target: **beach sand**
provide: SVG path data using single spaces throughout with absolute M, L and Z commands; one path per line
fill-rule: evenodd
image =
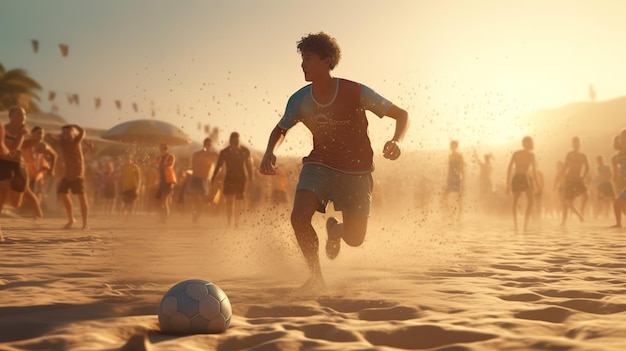
M 245 222 L 238 230 L 228 229 L 220 218 L 208 217 L 193 225 L 188 216 L 174 214 L 166 225 L 160 224 L 155 214 L 141 214 L 131 218 L 92 216 L 89 231 L 62 230 L 63 217 L 51 217 L 40 221 L 3 215 L 0 221 L 6 241 L 0 244 L 0 350 L 385 350 L 406 349 L 439 350 L 624 350 L 626 346 L 626 230 L 607 229 L 610 220 L 579 223 L 573 220 L 563 228 L 555 218 L 532 223 L 528 233 L 513 232 L 511 220 L 466 215 L 455 228 L 434 216 L 424 221 L 409 210 L 373 215 L 364 246 L 357 248 L 343 246 L 339 257 L 331 262 L 322 255 L 322 266 L 328 287 L 321 296 L 297 296 L 289 293 L 305 281 L 305 267 L 288 222 L 288 211 L 268 210 L 266 214 L 244 213 Z M 222 334 L 179 336 L 161 334 L 156 313 L 162 295 L 176 282 L 192 278 L 208 280 L 220 286 L 227 294 L 234 310 L 230 328 Z M 314 224 L 322 234 L 325 216 L 317 215 Z

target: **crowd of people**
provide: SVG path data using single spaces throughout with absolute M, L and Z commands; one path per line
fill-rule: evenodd
M 194 223 L 203 215 L 215 215 L 225 211 L 227 225 L 236 227 L 240 226 L 240 216 L 244 209 L 244 192 L 247 201 L 246 207 L 253 207 L 264 198 L 276 205 L 287 204 L 287 173 L 280 175 L 280 183 L 260 182 L 257 187 L 253 182 L 253 158 L 249 149 L 239 143 L 239 133 L 233 132 L 227 147 L 220 151 L 215 150 L 210 137 L 204 140 L 202 148 L 191 155 L 189 164 L 177 161 L 168 144 L 159 144 L 159 155 L 147 156 L 135 151 L 113 156 L 107 155 L 91 157 L 92 144 L 87 141 L 85 129 L 77 125 L 64 125 L 58 134 L 47 133 L 39 125 L 28 130 L 26 111 L 20 107 L 13 107 L 8 112 L 9 122 L 0 125 L 0 210 L 6 205 L 32 212 L 34 220 L 41 220 L 46 212 L 54 209 L 58 201 L 67 216 L 67 221 L 63 228 L 70 229 L 76 225 L 73 196 L 77 201 L 81 216 L 81 229 L 88 230 L 90 212 L 107 216 L 128 215 L 156 212 L 162 222 L 166 222 L 172 211 L 184 213 L 190 212 Z
M 474 212 L 499 215 L 512 213 L 514 230 L 518 230 L 518 215 L 523 217 L 523 229 L 527 231 L 530 221 L 551 218 L 558 219 L 561 225 L 565 225 L 572 216 L 582 223 L 587 219 L 605 219 L 614 218 L 613 226 L 621 227 L 620 213 L 626 214 L 623 203 L 626 199 L 624 179 L 626 178 L 626 129 L 615 136 L 611 145 L 615 153 L 608 158 L 600 154 L 591 159 L 582 151 L 580 137 L 574 136 L 571 140 L 571 149 L 556 163 L 553 171 L 549 172 L 551 178 L 547 179 L 545 174 L 538 165 L 534 148 L 534 139 L 529 136 L 523 137 L 520 149 L 512 152 L 502 179 L 494 177 L 493 154 L 485 154 L 483 160 L 473 151 L 473 162 L 477 167 L 476 178 L 468 177 L 468 166 L 459 148 L 459 142 L 455 140 L 451 141 L 446 170 L 446 174 L 442 174 L 443 181 L 439 182 L 434 178 L 423 175 L 414 182 L 415 195 L 414 207 L 422 210 L 435 207 L 454 222 L 458 221 L 466 203 L 474 199 Z M 437 197 L 442 200 L 437 208 Z
M 290 221 L 311 276 L 302 287 L 302 291 L 316 291 L 325 287 L 318 254 L 320 239 L 311 221 L 316 212 L 326 213 L 330 201 L 342 218 L 327 215 L 325 253 L 329 259 L 337 258 L 342 242 L 350 246 L 360 246 L 365 240 L 371 207 L 382 204 L 380 199 L 393 198 L 392 191 L 408 194 L 406 183 L 413 183 L 418 207 L 432 206 L 433 198 L 439 198 L 444 215 L 458 222 L 466 210 L 468 169 L 457 139 L 451 142 L 442 190 L 433 191 L 434 180 L 429 175 L 413 178 L 406 172 L 387 172 L 398 181 L 373 177 L 375 155 L 368 134 L 367 110 L 381 118 L 388 117 L 394 122 L 393 132 L 383 146 L 381 156 L 393 162 L 403 153 L 401 145 L 410 121 L 407 112 L 365 85 L 344 79 L 332 77 L 331 72 L 340 60 L 341 52 L 335 39 L 322 32 L 302 37 L 297 47 L 302 59 L 301 68 L 308 84 L 289 97 L 284 114 L 271 132 L 264 155 L 258 160 L 258 172 L 271 177 L 257 177 L 252 152 L 241 144 L 239 133 L 232 132 L 228 146 L 220 151 L 214 150 L 211 139 L 205 139 L 201 150 L 193 153 L 189 164 L 181 164 L 167 144 L 159 144 L 159 154 L 151 158 L 130 154 L 85 162 L 89 147 L 84 129 L 77 125 L 65 125 L 58 135 L 46 135 L 40 127 L 27 130 L 25 109 L 18 107 L 10 108 L 8 121 L 0 130 L 0 210 L 5 203 L 18 207 L 24 202 L 32 206 L 34 218 L 42 218 L 42 189 L 53 185 L 67 215 L 66 229 L 75 226 L 72 193 L 78 199 L 83 229 L 89 228 L 90 207 L 105 215 L 156 212 L 162 222 L 167 222 L 172 212 L 190 213 L 194 223 L 206 211 L 223 209 L 226 225 L 238 228 L 243 211 L 265 199 L 277 204 L 287 204 L 289 188 L 293 199 Z M 523 212 L 523 229 L 527 229 L 531 219 L 555 213 L 565 225 L 571 213 L 581 221 L 591 212 L 595 217 L 608 214 L 612 206 L 615 219 L 613 226 L 622 227 L 621 213 L 626 214 L 626 195 L 624 180 L 626 176 L 626 128 L 614 140 L 615 153 L 608 166 L 600 155 L 594 172 L 577 136 L 572 139 L 572 149 L 558 165 L 551 185 L 538 167 L 532 137 L 523 137 L 522 148 L 512 153 L 504 182 L 492 182 L 493 156 L 487 153 L 482 160 L 474 152 L 474 160 L 479 167 L 478 196 L 481 210 L 512 209 L 514 228 L 518 228 L 518 212 Z M 289 130 L 302 122 L 312 133 L 313 148 L 297 167 L 299 174 L 277 170 L 275 152 Z M 396 189 L 387 189 L 393 183 Z

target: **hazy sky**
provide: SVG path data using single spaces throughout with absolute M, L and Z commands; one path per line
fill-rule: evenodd
M 291 94 L 305 84 L 295 43 L 307 33 L 325 31 L 337 39 L 344 55 L 333 75 L 364 83 L 409 112 L 414 121 L 405 143 L 409 147 L 445 148 L 451 138 L 459 138 L 463 148 L 520 137 L 524 131 L 521 117 L 539 108 L 548 108 L 588 99 L 588 84 L 594 85 L 599 101 L 626 95 L 626 25 L 622 16 L 626 11 L 626 1 L 561 1 L 411 0 L 403 1 L 339 0 L 297 1 L 288 0 L 171 1 L 151 0 L 69 0 L 33 1 L 0 0 L 0 61 L 7 69 L 22 68 L 43 85 L 41 108 L 48 112 L 54 102 L 67 121 L 105 129 L 123 121 L 150 117 L 153 108 L 158 119 L 176 123 L 198 141 L 205 135 L 198 129 L 198 123 L 221 127 L 223 141 L 231 131 L 238 130 L 247 144 L 263 149 Z M 376 151 L 393 134 L 393 120 L 370 117 L 370 131 Z M 308 153 L 308 136 L 300 126 L 289 134 L 283 152 Z M 67 104 L 66 93 L 80 94 L 80 106 Z M 68 57 L 62 57 L 58 47 L 61 42 L 70 45 Z M 34 54 L 30 39 L 39 40 L 39 52 Z M 47 100 L 48 90 L 58 93 L 53 103 Z M 102 98 L 102 106 L 96 110 L 93 99 Z M 122 101 L 122 110 L 116 109 L 114 100 Z M 133 112 L 132 103 L 138 104 L 139 113 Z

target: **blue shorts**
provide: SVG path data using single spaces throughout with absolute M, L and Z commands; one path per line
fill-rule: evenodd
M 209 193 L 209 183 L 208 179 L 195 177 L 192 176 L 189 181 L 188 188 L 189 192 L 193 194 L 199 194 L 203 196 L 207 196 Z
M 369 216 L 373 186 L 373 179 L 371 173 L 350 174 L 341 172 L 318 164 L 305 164 L 301 170 L 296 190 L 308 190 L 314 192 L 319 201 L 318 211 L 325 214 L 328 202 L 332 201 L 336 211 L 341 211 L 352 215 Z

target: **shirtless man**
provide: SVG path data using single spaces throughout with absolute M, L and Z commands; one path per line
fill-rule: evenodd
M 453 208 L 456 213 L 457 219 L 460 219 L 462 210 L 463 192 L 465 177 L 465 162 L 462 154 L 458 150 L 459 144 L 457 140 L 452 140 L 450 143 L 450 153 L 448 159 L 448 169 L 446 187 L 443 196 L 443 202 L 445 210 L 448 210 L 447 199 L 450 193 L 456 193 L 456 206 Z M 455 213 L 453 211 L 452 215 L 454 220 Z
M 626 128 L 621 130 L 621 131 L 617 138 L 617 143 L 614 143 L 614 146 L 618 152 L 611 158 L 613 171 L 614 183 L 619 194 L 615 199 L 613 205 L 614 212 L 616 223 L 611 227 L 618 228 L 622 228 L 622 219 L 621 221 L 622 213 L 626 216 L 626 187 L 624 183 L 626 179 Z
M 69 190 L 78 197 L 82 216 L 82 230 L 88 230 L 88 211 L 89 211 L 85 189 L 85 179 L 84 156 L 82 146 L 82 142 L 85 137 L 85 130 L 81 127 L 77 125 L 66 125 L 62 127 L 62 133 L 59 135 L 49 135 L 49 138 L 59 144 L 65 163 L 65 173 L 57 188 L 57 194 L 64 206 L 68 217 L 68 221 L 64 227 L 66 229 L 72 228 L 76 220 L 73 215 L 73 206 L 69 194 Z
M 56 152 L 48 145 L 43 141 L 45 132 L 41 127 L 36 126 L 31 131 L 30 138 L 24 141 L 21 148 L 23 153 L 24 158 L 28 166 L 28 186 L 30 190 L 25 192 L 24 197 L 27 202 L 33 207 L 35 218 L 42 218 L 43 214 L 40 205 L 41 198 L 36 194 L 37 190 L 37 183 L 42 182 L 46 172 L 53 176 L 56 163 L 58 156 Z
M 596 157 L 597 167 L 597 182 L 596 186 L 597 196 L 597 204 L 594 209 L 594 218 L 598 218 L 600 215 L 604 215 L 604 217 L 608 217 L 610 209 L 615 198 L 615 191 L 613 183 L 613 171 L 610 165 L 606 164 L 605 163 L 603 155 L 599 155 Z
M 9 197 L 11 197 L 11 204 L 15 206 L 20 204 L 21 200 L 21 192 L 19 192 L 12 190 L 11 183 L 14 173 L 18 170 L 19 164 L 13 158 L 11 152 L 5 143 L 6 134 L 4 125 L 0 124 L 0 213 L 4 204 Z M 0 242 L 5 241 L 0 227 Z
M 203 147 L 201 150 L 197 151 L 192 154 L 191 163 L 192 172 L 188 187 L 188 191 L 190 195 L 192 210 L 193 221 L 196 222 L 201 212 L 203 204 L 205 201 L 209 193 L 209 177 L 211 169 L 218 158 L 218 153 L 211 149 L 212 141 L 210 138 L 205 138 L 203 142 Z
M 10 122 L 5 125 L 0 125 L 0 212 L 7 201 L 12 206 L 17 208 L 21 205 L 24 193 L 27 188 L 26 171 L 22 158 L 22 154 L 20 149 L 24 139 L 28 132 L 25 125 L 26 116 L 24 108 L 19 107 L 12 107 L 9 111 L 9 116 Z M 0 228 L 0 241 L 4 241 L 4 238 Z
M 513 203 L 512 208 L 515 231 L 518 227 L 517 220 L 517 206 L 521 194 L 524 193 L 527 201 L 524 224 L 524 230 L 527 230 L 528 221 L 532 212 L 534 196 L 534 190 L 530 178 L 537 180 L 535 156 L 533 152 L 534 144 L 532 137 L 527 136 L 522 139 L 523 149 L 514 152 L 510 160 L 507 172 L 507 186 L 506 190 L 507 194 L 512 191 L 513 195 Z
M 567 222 L 568 210 L 572 210 L 582 222 L 588 197 L 587 189 L 584 181 L 590 169 L 586 154 L 580 152 L 580 139 L 574 136 L 572 143 L 573 150 L 569 152 L 566 156 L 564 164 L 564 204 L 561 224 L 563 225 Z M 582 203 L 579 211 L 575 208 L 573 203 L 576 198 L 582 195 Z

